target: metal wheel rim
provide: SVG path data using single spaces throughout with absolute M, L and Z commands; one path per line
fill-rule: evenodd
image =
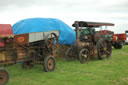
M 86 49 L 82 49 L 79 54 L 79 58 L 81 63 L 87 62 L 90 56 L 89 53 L 90 52 Z
M 50 70 L 52 70 L 53 69 L 55 64 L 53 63 L 55 63 L 54 60 L 50 59 L 48 59 L 48 63 L 47 63 L 49 71 Z
M 85 49 L 81 54 L 80 57 L 81 55 L 81 59 L 87 60 L 88 58 L 88 53 Z M 84 57 L 86 54 L 87 57 L 86 58 Z

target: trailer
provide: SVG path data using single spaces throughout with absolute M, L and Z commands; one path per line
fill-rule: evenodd
M 126 38 L 126 34 L 124 33 L 120 33 L 122 34 L 115 34 L 113 35 L 113 39 L 112 43 L 115 49 L 121 49 L 122 47 L 125 43 Z
M 58 48 L 58 40 L 59 32 L 58 30 L 54 31 L 50 30 L 52 31 L 39 32 L 35 32 L 23 34 L 13 34 L 11 25 L 9 24 L 0 24 L 0 85 L 4 85 L 8 82 L 9 78 L 9 73 L 5 67 L 3 66 L 5 65 L 12 64 L 10 65 L 15 64 L 19 62 L 22 62 L 22 67 L 25 68 L 32 68 L 34 64 L 41 64 L 43 67 L 44 71 L 49 72 L 55 70 L 56 65 L 56 61 L 53 55 L 56 48 Z
M 112 51 L 112 47 L 111 43 L 107 38 L 103 38 L 99 33 L 95 31 L 95 28 L 98 28 L 104 26 L 114 26 L 114 24 L 110 23 L 93 22 L 81 21 L 75 21 L 72 26 L 75 27 L 76 37 L 76 42 L 69 48 L 68 49 L 66 52 L 66 59 L 69 60 L 75 59 L 79 59 L 81 63 L 83 63 L 87 62 L 90 58 L 96 58 L 98 55 L 98 59 L 103 60 L 101 59 L 109 58 L 111 55 Z

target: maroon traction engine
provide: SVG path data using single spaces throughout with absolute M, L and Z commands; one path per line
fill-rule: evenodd
M 98 59 L 103 60 L 101 59 L 108 58 L 111 56 L 112 48 L 111 42 L 106 38 L 104 38 L 100 35 L 102 34 L 97 33 L 95 30 L 95 28 L 98 28 L 104 26 L 111 26 L 115 25 L 111 23 L 93 22 L 79 21 L 75 21 L 73 25 L 74 28 L 75 26 L 76 36 L 76 41 L 66 52 L 66 59 L 69 60 L 76 59 L 76 58 L 80 60 L 81 63 L 83 63 L 87 61 L 91 58 L 94 58 L 98 56 Z

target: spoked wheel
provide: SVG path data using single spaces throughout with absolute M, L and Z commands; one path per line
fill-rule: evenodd
M 77 42 L 76 42 L 69 48 L 68 48 L 65 54 L 65 56 L 66 60 L 70 61 L 75 59 L 79 59 L 78 55 L 79 57 L 78 52 L 79 54 L 79 46 Z
M 43 63 L 44 67 L 44 70 L 47 72 L 54 71 L 56 66 L 56 62 L 55 58 L 51 56 L 47 56 L 44 60 L 44 65 Z
M 100 60 L 105 59 L 110 57 L 112 52 L 112 47 L 111 42 L 107 39 L 100 39 L 97 44 L 98 52 L 98 57 Z
M 0 85 L 4 85 L 8 82 L 9 78 L 9 74 L 7 70 L 8 69 L 2 68 L 0 68 Z
M 26 69 L 30 69 L 34 66 L 32 62 L 33 61 L 24 61 L 22 64 L 22 68 Z
M 76 59 L 76 56 L 74 50 L 76 50 L 72 48 L 68 48 L 65 54 L 66 54 L 65 57 L 66 60 L 69 61 Z
M 89 60 L 90 56 L 90 54 L 88 50 L 86 49 L 82 49 L 81 51 L 80 49 L 79 55 L 79 59 L 82 64 L 83 64 Z
M 59 44 L 58 39 L 58 38 L 56 34 L 55 33 L 51 33 L 49 34 L 45 37 L 45 41 L 46 47 L 51 54 L 53 54 L 53 52 L 57 47 L 58 42 Z

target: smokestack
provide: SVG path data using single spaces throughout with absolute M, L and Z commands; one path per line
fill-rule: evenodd
M 76 37 L 76 41 L 79 41 L 79 22 L 77 21 L 75 21 L 75 25 Z

